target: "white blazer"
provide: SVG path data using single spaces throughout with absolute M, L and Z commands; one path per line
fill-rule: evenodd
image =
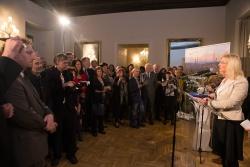
M 209 106 L 214 108 L 217 111 L 222 113 L 222 115 L 226 118 L 220 117 L 217 118 L 221 119 L 226 119 L 233 120 L 237 121 L 244 120 L 244 116 L 241 107 L 247 95 L 248 91 L 248 82 L 245 77 L 241 76 L 238 76 L 235 80 L 227 79 L 223 79 L 223 80 L 219 86 L 216 91 L 216 99 L 209 102 Z

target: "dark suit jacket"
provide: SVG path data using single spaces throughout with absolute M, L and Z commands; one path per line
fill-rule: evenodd
M 3 98 L 3 97 L 5 93 L 12 83 L 16 78 L 18 76 L 22 69 L 21 66 L 14 61 L 8 58 L 0 56 L 0 105 L 6 102 L 5 101 Z
M 141 97 L 140 88 L 139 88 L 136 80 L 133 76 L 129 81 L 128 85 L 129 97 L 130 101 L 132 104 L 136 103 L 141 102 Z
M 21 71 L 22 70 L 21 66 L 14 61 L 8 58 L 0 56 L 0 106 L 5 103 L 6 101 L 4 98 L 4 96 L 7 90 L 14 81 Z M 8 134 L 7 136 L 8 130 L 6 124 L 6 120 L 4 117 L 2 109 L 0 108 L 0 164 L 4 166 L 4 167 L 8 167 L 9 166 L 8 161 L 9 161 L 8 152 L 11 149 L 7 148 L 9 147 L 8 140 Z
M 150 78 L 148 77 L 146 73 L 142 74 L 144 79 L 143 85 L 144 85 L 142 89 L 143 89 L 143 96 L 144 98 L 148 98 L 152 103 L 153 105 L 155 97 L 155 92 L 157 84 L 157 77 L 155 73 L 153 72 L 150 73 Z
M 46 103 L 53 112 L 55 116 L 55 118 L 57 122 L 61 120 L 63 116 L 64 106 L 63 102 L 65 97 L 65 92 L 63 87 L 61 78 L 60 77 L 61 73 L 57 68 L 53 67 L 49 69 L 47 69 L 44 73 L 44 79 L 43 84 L 44 82 L 45 96 L 45 101 Z
M 13 156 L 12 158 L 13 166 L 18 167 L 26 167 L 43 160 L 48 153 L 47 134 L 45 130 L 44 116 L 51 112 L 47 106 L 41 101 L 39 96 L 32 84 L 27 77 L 23 77 L 19 76 L 14 82 L 6 93 L 6 99 L 11 102 L 14 107 L 14 115 L 9 121 L 10 140 L 13 147 L 11 151 Z

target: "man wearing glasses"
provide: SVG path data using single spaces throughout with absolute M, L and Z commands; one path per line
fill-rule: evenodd
M 35 89 L 27 77 L 20 71 L 32 66 L 32 62 L 34 59 L 34 51 L 31 45 L 28 41 L 18 38 L 14 38 L 6 41 L 4 52 L 0 62 L 4 64 L 4 62 L 14 60 L 11 64 L 18 63 L 12 67 L 18 67 L 13 75 L 13 70 L 10 65 L 11 63 L 8 64 L 8 68 L 1 69 L 1 97 L 10 103 L 5 102 L 2 106 L 3 113 L 10 113 L 5 115 L 8 119 L 8 125 L 3 135 L 8 136 L 9 133 L 9 143 L 5 143 L 10 146 L 10 154 L 11 166 L 20 167 L 32 166 L 39 167 L 45 166 L 44 159 L 48 152 L 47 147 L 47 132 L 52 133 L 56 130 L 56 124 L 49 108 L 44 105 Z M 11 83 L 5 81 L 9 81 L 11 77 Z

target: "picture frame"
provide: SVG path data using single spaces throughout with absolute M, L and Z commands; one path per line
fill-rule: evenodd
M 101 59 L 101 41 L 80 41 L 82 42 L 75 43 L 74 50 L 74 54 L 75 52 L 76 57 L 80 58 L 80 59 L 84 57 L 87 57 L 91 60 L 89 61 L 96 60 L 97 60 L 98 64 L 100 63 Z
M 171 66 L 172 65 L 171 58 L 172 58 L 171 55 L 171 51 L 172 51 L 176 49 L 182 49 L 186 50 L 184 49 L 195 47 L 202 46 L 202 38 L 181 38 L 177 39 L 167 39 L 167 62 L 168 66 Z M 183 47 L 184 46 L 178 46 L 177 42 L 178 43 L 189 43 L 190 41 L 191 43 L 186 45 L 186 46 Z M 173 46 L 172 44 L 177 44 L 177 46 Z M 182 65 L 182 63 L 181 61 L 179 65 Z M 182 47 L 183 48 L 180 48 L 178 47 Z M 174 47 L 176 48 L 173 48 Z

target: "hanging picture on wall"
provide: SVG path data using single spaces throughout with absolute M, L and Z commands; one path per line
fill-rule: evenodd
M 167 40 L 168 46 L 168 65 L 172 67 L 174 66 L 178 66 L 180 65 L 184 66 L 185 60 L 185 49 L 189 48 L 193 48 L 196 47 L 201 46 L 202 40 L 201 38 L 185 38 L 181 39 L 169 39 Z
M 81 42 L 82 53 L 81 57 L 87 57 L 91 60 L 89 61 L 96 60 L 97 60 L 98 64 L 100 60 L 100 52 L 101 42 Z

